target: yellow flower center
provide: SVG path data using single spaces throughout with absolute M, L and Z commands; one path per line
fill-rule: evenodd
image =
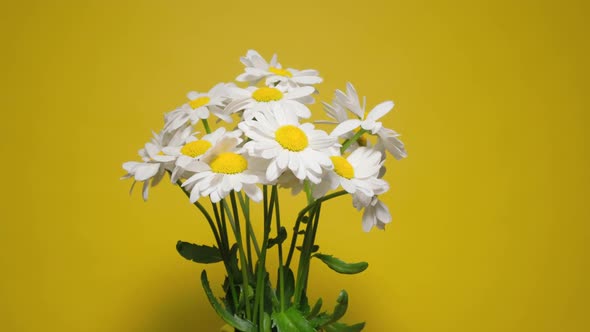
M 189 102 L 189 106 L 193 109 L 196 109 L 205 105 L 210 102 L 210 98 L 206 96 L 202 96 L 204 97 L 199 97 Z
M 276 130 L 275 134 L 275 138 L 278 143 L 284 148 L 291 151 L 298 152 L 304 150 L 308 145 L 308 139 L 305 133 L 299 128 L 295 126 L 291 125 L 285 125 Z
M 367 146 L 368 139 L 366 134 L 362 134 L 357 140 L 357 143 L 361 146 Z
M 188 143 L 184 145 L 181 149 L 181 153 L 187 156 L 194 158 L 198 156 L 203 155 L 212 145 L 209 141 L 205 140 L 197 140 Z
M 282 99 L 283 97 L 283 93 L 279 90 L 275 88 L 265 87 L 264 87 L 257 89 L 252 95 L 253 99 L 254 99 L 259 102 L 264 102 L 277 101 Z
M 226 152 L 224 153 L 220 153 L 210 164 L 211 170 L 216 173 L 231 174 L 235 174 L 240 173 L 246 170 L 248 166 L 247 160 L 242 156 L 238 154 L 230 152 Z
M 339 156 L 333 156 L 331 157 L 330 157 L 333 163 L 335 172 L 342 177 L 347 178 L 345 179 L 350 179 L 354 177 L 354 169 L 350 163 L 349 164 L 348 160 L 343 157 Z
M 292 77 L 292 73 L 286 69 L 282 69 L 273 67 L 270 67 L 268 70 L 273 73 L 278 75 L 287 77 L 291 78 Z

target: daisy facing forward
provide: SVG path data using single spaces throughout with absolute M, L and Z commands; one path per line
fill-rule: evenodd
M 245 71 L 235 79 L 239 82 L 249 82 L 252 86 L 266 77 L 265 85 L 269 86 L 274 85 L 278 85 L 286 87 L 290 89 L 300 86 L 305 86 L 322 83 L 322 79 L 319 75 L 318 71 L 312 69 L 300 70 L 291 68 L 285 69 L 278 63 L 276 54 L 274 54 L 269 64 L 256 50 L 249 50 L 245 57 L 241 57 L 241 62 L 246 66 Z
M 216 144 L 224 137 L 233 137 L 238 139 L 238 144 L 242 142 L 241 136 L 242 132 L 238 130 L 230 132 L 227 132 L 225 128 L 221 127 L 211 133 L 206 135 L 199 139 L 192 135 L 187 138 L 182 146 L 168 147 L 163 149 L 163 152 L 167 155 L 176 157 L 175 166 L 171 174 L 171 180 L 174 184 L 179 178 L 184 177 L 184 172 L 194 172 L 193 168 L 199 166 L 194 164 L 203 158 L 206 158 Z
M 332 169 L 333 165 L 329 157 L 338 149 L 337 139 L 329 136 L 325 131 L 315 129 L 311 123 L 300 124 L 296 115 L 276 106 L 265 112 L 255 113 L 256 120 L 246 120 L 240 123 L 239 127 L 251 141 L 247 142 L 244 147 L 250 155 L 266 159 L 269 163 L 266 173 L 266 180 L 273 182 L 288 168 L 300 180 L 308 179 L 314 183 L 318 184 L 325 169 Z
M 271 109 L 274 105 L 279 105 L 287 111 L 295 114 L 300 118 L 309 118 L 311 113 L 308 107 L 303 104 L 309 103 L 311 95 L 315 89 L 311 87 L 299 87 L 288 90 L 284 87 L 279 86 L 275 87 L 249 87 L 245 89 L 237 88 L 229 89 L 234 100 L 225 108 L 225 114 L 231 114 L 243 110 L 243 119 L 247 120 L 251 120 L 255 112 L 265 112 Z
M 236 148 L 239 142 L 237 138 L 233 137 L 224 137 L 212 150 L 208 156 L 197 163 L 193 163 L 193 168 L 196 172 L 181 185 L 190 188 L 190 201 L 194 203 L 201 197 L 210 196 L 211 202 L 216 203 L 227 196 L 232 191 L 239 192 L 243 190 L 253 201 L 258 202 L 262 199 L 262 191 L 257 187 L 256 183 L 263 183 L 264 171 L 264 163 L 244 155 Z

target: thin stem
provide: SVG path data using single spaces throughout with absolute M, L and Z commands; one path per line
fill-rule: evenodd
M 307 285 L 309 278 L 310 263 L 312 251 L 313 246 L 315 241 L 315 237 L 317 232 L 321 210 L 321 203 L 318 203 L 314 218 L 312 231 L 311 235 L 311 239 L 309 242 L 309 246 L 305 249 L 307 249 L 305 254 L 306 258 L 305 260 L 306 264 L 304 270 L 302 283 L 303 283 L 302 289 L 303 295 L 306 295 Z M 311 219 L 310 222 L 311 224 Z
M 218 232 L 209 213 L 207 211 L 197 200 L 193 204 L 197 207 L 204 216 L 209 224 L 211 229 L 214 234 L 217 243 L 219 248 L 221 248 L 221 240 Z M 177 180 L 176 184 L 182 189 L 186 196 L 190 199 L 190 192 L 189 192 L 183 187 L 182 186 L 182 182 L 179 180 Z
M 202 119 L 202 122 L 204 127 L 207 134 L 210 134 L 211 132 L 211 130 L 209 126 L 208 121 L 207 119 Z
M 284 274 L 283 258 L 282 241 L 277 244 L 278 248 L 279 270 L 279 283 L 280 305 L 281 311 L 285 311 L 285 288 L 284 281 L 285 283 Z M 281 227 L 280 217 L 278 188 L 276 184 L 273 187 L 273 194 L 276 198 L 275 203 L 275 215 L 277 234 L 277 238 L 278 238 Z
M 235 195 L 233 191 L 230 194 L 231 201 L 233 209 L 233 216 L 228 205 L 226 201 L 222 201 L 223 206 L 226 211 L 227 215 L 230 220 L 230 224 L 234 233 L 238 245 L 238 249 L 240 256 L 240 260 L 243 282 L 243 286 L 242 295 L 245 303 L 246 311 L 246 316 L 249 320 L 251 317 L 250 306 L 247 293 L 248 289 L 248 275 L 246 257 L 244 250 L 241 232 L 239 224 L 239 215 L 237 212 L 237 206 L 235 203 Z
M 315 204 L 310 214 L 310 220 L 308 221 L 304 238 L 304 242 L 301 251 L 297 272 L 297 276 L 295 289 L 294 294 L 294 303 L 296 306 L 300 305 L 301 298 L 303 294 L 303 289 L 305 274 L 307 253 L 307 249 L 310 245 L 311 238 L 311 234 L 313 227 L 313 218 L 319 206 Z
M 340 150 L 341 153 L 344 153 L 352 143 L 357 141 L 361 136 L 367 132 L 368 131 L 361 128 L 358 132 L 356 132 L 354 136 L 344 142 Z
M 244 200 L 244 198 L 241 193 L 242 192 L 238 192 L 237 194 L 246 222 L 251 238 L 257 257 L 261 256 L 260 255 L 260 250 L 258 242 L 252 226 L 250 215 L 250 201 L 248 197 L 246 196 Z
M 324 202 L 337 197 L 347 194 L 347 191 L 340 191 L 324 196 L 318 199 L 314 202 L 310 204 L 300 211 L 296 220 L 293 232 L 289 250 L 285 265 L 288 268 L 291 262 L 295 248 L 301 222 L 304 215 L 318 203 Z M 309 221 L 311 223 L 311 217 Z
M 265 284 L 264 286 L 265 272 L 265 262 L 271 223 L 269 216 L 268 195 L 268 189 L 267 185 L 263 185 L 263 196 L 264 226 L 264 230 L 262 248 L 259 258 L 258 264 L 257 279 L 254 309 L 254 318 L 255 322 L 258 314 L 259 326 L 263 326 L 264 308 L 264 292 Z

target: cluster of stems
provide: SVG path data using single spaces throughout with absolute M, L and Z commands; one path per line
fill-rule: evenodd
M 321 206 L 323 202 L 344 195 L 345 191 L 336 192 L 317 199 L 312 198 L 310 184 L 306 181 L 304 186 L 308 205 L 299 212 L 295 220 L 288 249 L 283 247 L 283 240 L 280 233 L 282 229 L 278 185 L 263 185 L 263 237 L 260 243 L 256 236 L 252 224 L 250 209 L 250 199 L 240 192 L 230 192 L 229 199 L 223 199 L 218 203 L 211 202 L 212 215 L 198 200 L 194 204 L 206 219 L 213 234 L 227 273 L 232 304 L 235 309 L 243 307 L 243 318 L 262 326 L 265 314 L 266 299 L 265 291 L 268 273 L 266 269 L 269 248 L 276 245 L 279 268 L 277 289 L 268 294 L 272 300 L 271 304 L 276 311 L 285 311 L 289 305 L 300 307 L 304 304 L 311 260 L 320 218 Z M 285 273 L 290 270 L 296 248 L 300 251 L 294 290 L 292 297 L 287 298 L 285 294 Z M 236 285 L 232 273 L 236 272 L 231 266 L 231 248 L 228 229 L 228 223 L 233 234 L 238 251 L 242 285 Z M 191 194 L 182 187 L 180 179 L 177 184 L 189 198 Z M 302 245 L 297 248 L 298 236 L 303 235 Z M 202 120 L 206 131 L 210 132 L 207 122 Z M 271 235 L 274 231 L 274 241 L 271 247 Z M 302 224 L 306 225 L 304 230 L 300 230 Z M 241 290 L 239 295 L 237 289 Z

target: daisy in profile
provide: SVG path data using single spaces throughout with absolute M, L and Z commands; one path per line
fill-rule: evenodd
M 242 142 L 241 136 L 242 132 L 239 130 L 227 132 L 225 128 L 221 127 L 211 133 L 206 135 L 199 139 L 192 135 L 187 138 L 182 146 L 167 147 L 162 150 L 167 155 L 176 157 L 175 166 L 171 174 L 171 180 L 174 184 L 179 178 L 184 177 L 185 172 L 194 172 L 199 169 L 198 165 L 195 165 L 196 162 L 208 156 L 214 146 L 224 137 L 233 137 L 238 139 L 238 144 Z
M 208 119 L 211 113 L 219 118 L 227 122 L 232 122 L 232 118 L 223 112 L 224 103 L 228 97 L 228 88 L 233 87 L 233 84 L 219 83 L 206 93 L 200 93 L 192 91 L 187 94 L 189 101 L 177 109 L 167 114 L 165 118 L 165 131 L 173 131 L 188 123 L 193 125 L 202 119 Z
M 190 136 L 191 128 L 187 127 L 172 134 L 162 132 L 158 134 L 154 133 L 154 137 L 138 152 L 143 162 L 127 162 L 123 164 L 123 168 L 127 173 L 121 179 L 134 178 L 130 193 L 133 191 L 136 182 L 143 182 L 142 195 L 144 200 L 148 200 L 148 195 L 149 187 L 157 185 L 162 179 L 165 174 L 166 170 L 170 169 L 174 167 L 175 156 L 167 155 L 164 150 L 170 148 L 181 146 L 186 137 Z
M 312 123 L 299 124 L 297 115 L 276 105 L 267 111 L 256 113 L 255 120 L 246 120 L 240 123 L 239 127 L 251 140 L 243 146 L 250 155 L 268 160 L 269 164 L 266 173 L 266 179 L 272 182 L 276 181 L 282 173 L 289 169 L 298 180 L 308 179 L 314 183 L 319 183 L 324 171 L 333 167 L 330 157 L 339 147 L 336 137 L 331 137 L 325 131 L 315 129 Z
M 301 86 L 306 86 L 321 83 L 323 79 L 319 76 L 319 72 L 313 69 L 299 70 L 291 68 L 284 69 L 277 60 L 277 55 L 274 54 L 269 64 L 256 50 L 249 50 L 245 57 L 241 57 L 241 62 L 246 66 L 245 71 L 236 78 L 236 81 L 243 82 L 248 82 L 252 85 L 256 85 L 260 80 L 265 79 L 266 86 L 271 86 L 278 85 L 286 87 L 290 89 Z
M 386 101 L 379 104 L 367 113 L 365 109 L 367 99 L 363 98 L 363 104 L 361 105 L 358 95 L 354 87 L 351 83 L 347 83 L 347 92 L 345 93 L 340 90 L 336 90 L 333 106 L 326 108 L 327 114 L 339 123 L 336 128 L 332 131 L 331 135 L 339 137 L 351 138 L 350 132 L 358 131 L 361 128 L 378 137 L 378 146 L 388 151 L 397 159 L 401 159 L 407 156 L 404 145 L 398 138 L 400 135 L 391 129 L 383 127 L 383 124 L 379 120 L 385 115 L 390 112 L 394 105 L 393 101 Z M 345 118 L 344 120 L 342 110 L 347 109 L 357 117 L 352 119 Z
M 335 189 L 340 185 L 346 191 L 351 194 L 360 193 L 369 197 L 386 192 L 389 188 L 389 184 L 378 176 L 383 163 L 380 152 L 374 149 L 364 147 L 360 147 L 355 150 L 347 157 L 336 155 L 329 157 L 334 165 L 333 170 L 326 172 L 320 183 L 314 186 L 313 195 L 316 199 L 323 196 L 329 191 Z
M 208 156 L 193 164 L 196 173 L 187 179 L 182 186 L 190 189 L 190 201 L 194 203 L 201 197 L 209 196 L 212 202 L 216 203 L 227 196 L 232 190 L 238 192 L 243 190 L 253 201 L 258 202 L 263 198 L 261 189 L 255 184 L 264 182 L 264 171 L 265 163 L 245 155 L 237 148 L 239 141 L 236 137 L 223 137 L 216 145 Z
M 249 87 L 245 89 L 237 88 L 230 89 L 230 93 L 232 94 L 233 100 L 225 109 L 226 114 L 231 114 L 243 110 L 243 118 L 246 120 L 251 120 L 254 113 L 261 112 L 266 112 L 277 104 L 287 112 L 295 114 L 300 118 L 309 118 L 311 113 L 308 107 L 303 104 L 310 103 L 309 98 L 314 91 L 313 87 L 299 87 L 288 90 L 284 87 L 278 86 L 276 87 Z
M 379 229 L 384 230 L 386 224 L 390 223 L 392 221 L 392 217 L 388 208 L 377 196 L 360 198 L 362 195 L 355 195 L 353 202 L 353 206 L 359 210 L 363 210 L 362 221 L 362 225 L 363 231 L 368 232 L 374 227 L 377 227 Z M 368 201 L 368 204 L 359 203 L 359 201 Z

